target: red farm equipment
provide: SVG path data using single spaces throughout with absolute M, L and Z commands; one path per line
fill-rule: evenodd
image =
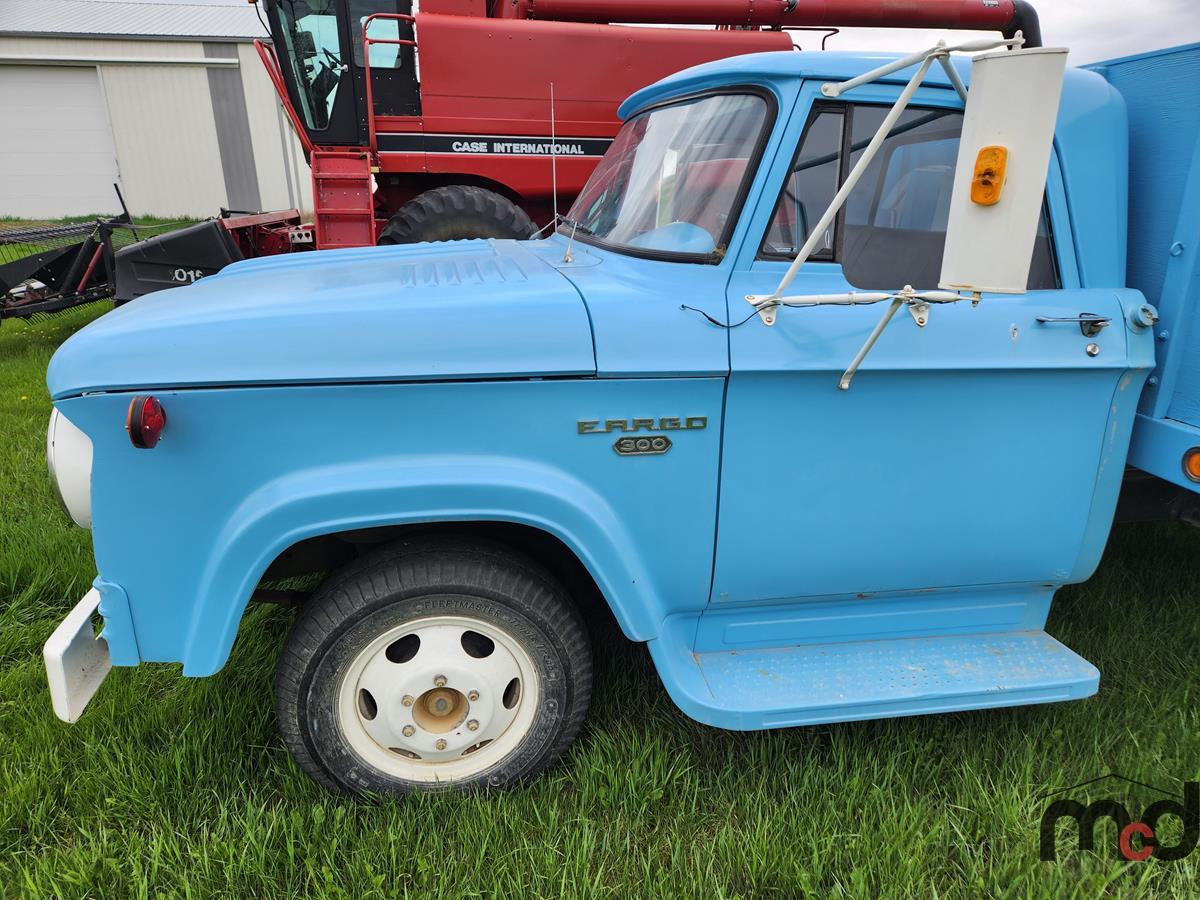
M 795 48 L 789 30 L 836 32 L 838 26 L 919 27 L 1023 32 L 1028 47 L 1041 44 L 1037 15 L 1024 0 L 423 0 L 415 12 L 412 0 L 263 0 L 273 44 L 258 42 L 258 51 L 309 160 L 313 182 L 314 222 L 305 225 L 295 210 L 241 217 L 232 214 L 126 249 L 117 256 L 117 297 L 122 300 L 196 279 L 238 259 L 300 249 L 324 249 L 475 237 L 526 238 L 574 200 L 617 131 L 617 107 L 631 92 L 682 68 L 738 54 Z M 635 25 L 710 26 L 643 28 Z

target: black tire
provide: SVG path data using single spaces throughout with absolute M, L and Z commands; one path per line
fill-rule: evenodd
M 492 191 L 469 185 L 451 185 L 426 191 L 402 206 L 391 218 L 377 240 L 380 245 L 482 238 L 513 239 L 523 240 L 532 236 L 537 228 L 527 214 L 508 199 Z
M 276 675 L 277 712 L 283 739 L 302 771 L 333 792 L 398 793 L 449 786 L 456 789 L 501 788 L 523 781 L 558 762 L 578 734 L 590 702 L 592 670 L 590 642 L 582 616 L 561 585 L 540 565 L 500 545 L 455 538 L 417 538 L 395 542 L 333 574 L 302 609 L 286 641 Z M 401 778 L 378 767 L 352 748 L 336 712 L 346 676 L 371 642 L 408 622 L 438 616 L 470 616 L 499 630 L 521 646 L 536 668 L 539 695 L 532 707 L 532 723 L 516 745 L 484 771 L 462 780 L 433 784 Z

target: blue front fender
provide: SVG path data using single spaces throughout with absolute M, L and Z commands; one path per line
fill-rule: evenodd
M 129 393 L 99 394 L 59 401 L 58 407 L 93 439 L 93 542 L 110 636 L 114 663 L 182 662 L 187 675 L 209 675 L 224 665 L 251 594 L 272 561 L 295 543 L 314 536 L 390 525 L 462 521 L 518 523 L 543 530 L 562 541 L 588 569 L 625 632 L 633 639 L 650 640 L 668 615 L 703 609 L 710 595 L 724 378 L 574 379 L 270 387 L 156 391 L 169 419 L 161 442 L 152 451 L 133 448 L 124 429 Z M 668 454 L 630 457 L 613 451 L 621 430 L 607 421 L 630 421 L 676 421 Z M 601 426 L 580 430 L 579 421 L 601 422 Z M 688 420 L 703 426 L 677 428 Z
M 584 564 L 604 595 L 627 637 L 643 641 L 655 635 L 665 614 L 652 588 L 654 582 L 637 545 L 610 504 L 589 485 L 553 466 L 500 456 L 440 455 L 371 460 L 296 472 L 266 484 L 246 498 L 214 541 L 201 584 L 184 657 L 186 675 L 206 676 L 220 669 L 228 656 L 250 594 L 269 564 L 291 545 L 315 536 L 392 525 L 462 521 L 505 522 L 531 526 L 558 537 Z

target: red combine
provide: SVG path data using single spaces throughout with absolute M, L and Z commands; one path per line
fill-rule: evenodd
M 1037 15 L 1024 0 L 423 0 L 415 13 L 412 0 L 263 0 L 274 46 L 258 42 L 258 50 L 308 157 L 313 177 L 314 222 L 303 225 L 296 210 L 247 216 L 230 215 L 126 249 L 116 259 L 119 300 L 200 278 L 237 259 L 297 249 L 324 249 L 474 237 L 525 238 L 551 217 L 574 200 L 617 130 L 616 108 L 631 92 L 682 68 L 742 53 L 793 49 L 791 30 L 836 31 L 837 26 L 916 27 L 1024 32 L 1027 47 L 1041 44 Z M 711 26 L 707 28 L 638 28 L 638 24 Z

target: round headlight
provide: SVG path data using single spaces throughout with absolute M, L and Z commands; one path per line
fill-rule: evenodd
M 61 504 L 75 524 L 85 528 L 91 528 L 91 507 L 90 486 L 93 450 L 90 438 L 55 408 L 51 413 L 47 437 L 47 462 L 53 486 Z

